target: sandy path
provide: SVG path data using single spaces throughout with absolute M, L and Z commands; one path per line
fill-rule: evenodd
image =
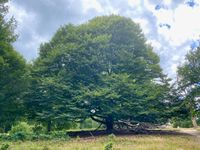
M 188 134 L 194 136 L 198 139 L 198 140 L 200 144 L 200 131 L 198 131 L 195 129 L 180 129 L 180 131 L 179 132 Z

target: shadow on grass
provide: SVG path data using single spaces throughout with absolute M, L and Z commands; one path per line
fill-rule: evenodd
M 190 135 L 186 133 L 177 132 L 179 131 L 165 130 L 153 130 L 142 129 L 138 130 L 114 130 L 110 131 L 102 130 L 91 130 L 83 131 L 85 130 L 81 131 L 70 131 L 66 133 L 71 137 L 85 137 L 102 136 L 111 134 L 123 136 L 123 135 L 127 136 L 128 135 Z

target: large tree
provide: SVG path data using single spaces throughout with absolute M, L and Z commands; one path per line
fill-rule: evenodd
M 49 43 L 42 44 L 40 50 L 40 57 L 35 61 L 36 68 L 40 68 L 38 82 L 40 77 L 45 78 L 51 77 L 60 80 L 56 82 L 69 87 L 67 90 L 71 97 L 63 97 L 62 101 L 72 105 L 64 105 L 66 106 L 70 106 L 74 115 L 78 118 L 85 118 L 90 117 L 96 121 L 106 125 L 107 130 L 112 130 L 114 123 L 120 120 L 124 120 L 140 122 L 147 122 L 156 123 L 166 121 L 165 109 L 168 101 L 166 97 L 166 90 L 168 86 L 166 78 L 162 73 L 162 71 L 159 65 L 159 58 L 153 51 L 152 47 L 146 44 L 145 38 L 138 24 L 134 23 L 131 19 L 113 15 L 109 16 L 97 17 L 84 24 L 76 26 L 70 24 L 60 28 Z M 33 94 L 32 105 L 40 105 L 41 100 L 37 100 L 38 104 L 34 103 L 36 94 Z M 48 103 L 48 99 L 44 98 L 41 98 Z M 54 102 L 59 102 L 55 97 Z M 48 60 L 46 64 L 44 60 Z M 45 112 L 46 108 L 42 108 Z M 42 61 L 43 63 L 37 64 Z M 69 107 L 64 110 L 70 109 Z
M 200 49 L 199 47 L 195 50 L 191 50 L 186 56 L 186 60 L 184 64 L 178 68 L 178 74 L 179 92 L 179 96 L 183 103 L 181 104 L 184 105 L 189 110 L 192 122 L 194 127 L 197 127 L 197 123 L 196 121 L 198 114 L 199 116 L 200 104 Z
M 20 109 L 22 105 L 22 99 L 21 101 L 22 96 L 22 92 L 25 88 L 25 81 L 26 67 L 25 60 L 16 52 L 12 46 L 12 41 L 13 43 L 16 39 L 16 35 L 15 35 L 13 30 L 15 26 L 14 20 L 12 19 L 11 19 L 7 21 L 5 20 L 5 16 L 8 10 L 9 9 L 5 6 L 6 0 L 1 0 L 0 3 L 0 127 L 4 128 L 5 131 L 9 130 L 9 129 L 11 125 L 16 119 L 20 114 L 21 110 Z

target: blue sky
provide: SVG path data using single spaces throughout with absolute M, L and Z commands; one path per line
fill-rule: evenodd
M 83 23 L 96 16 L 115 14 L 132 18 L 133 21 L 139 23 L 149 43 L 154 47 L 154 51 L 161 57 L 161 65 L 165 73 L 174 78 L 176 75 L 177 66 L 181 65 L 184 61 L 184 56 L 191 48 L 194 49 L 199 45 L 200 40 L 200 0 L 55 0 L 13 0 L 9 2 L 10 11 L 9 15 L 14 16 L 18 23 L 16 31 L 19 35 L 18 40 L 14 43 L 14 47 L 28 60 L 32 60 L 38 56 L 38 48 L 41 43 L 50 40 L 53 35 L 60 26 L 68 23 L 79 24 Z

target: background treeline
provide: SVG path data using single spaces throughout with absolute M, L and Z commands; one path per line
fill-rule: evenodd
M 13 18 L 9 20 L 4 18 L 8 10 L 5 4 L 8 0 L 1 0 L 0 3 L 0 132 L 12 132 L 25 129 L 31 128 L 31 131 L 47 131 L 80 128 L 94 128 L 102 125 L 109 131 L 119 127 L 121 122 L 128 122 L 132 124 L 145 123 L 160 125 L 170 122 L 176 127 L 189 127 L 198 125 L 200 93 L 200 48 L 189 52 L 186 57 L 185 63 L 178 68 L 177 77 L 177 81 L 173 82 L 163 73 L 159 63 L 159 56 L 154 52 L 152 47 L 147 43 L 140 27 L 129 18 L 114 15 L 108 16 L 97 17 L 84 24 L 78 25 L 69 24 L 59 28 L 58 30 L 49 42 L 41 44 L 38 58 L 31 63 L 27 63 L 23 57 L 16 52 L 12 45 L 17 37 L 14 32 L 15 22 Z M 31 124 L 28 128 L 26 122 Z

